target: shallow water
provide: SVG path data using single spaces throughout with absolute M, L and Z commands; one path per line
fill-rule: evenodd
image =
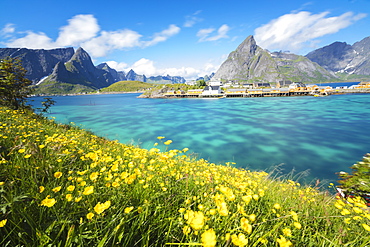
M 118 140 L 123 143 L 133 143 L 145 148 L 152 148 L 157 136 L 163 136 L 174 141 L 169 148 L 180 149 L 187 147 L 201 157 L 215 163 L 236 162 L 235 166 L 256 170 L 265 170 L 282 163 L 283 172 L 288 173 L 294 169 L 297 172 L 309 170 L 308 181 L 315 178 L 333 181 L 337 179 L 336 171 L 349 171 L 352 164 L 360 160 L 365 153 L 370 152 L 370 94 L 354 95 L 336 95 L 325 97 L 288 97 L 254 98 L 194 99 L 137 99 L 138 94 L 114 94 L 112 95 L 93 95 L 52 97 L 57 103 L 52 107 L 50 116 L 56 117 L 57 121 L 65 123 L 72 122 L 99 135 Z M 41 98 L 34 98 L 36 104 Z

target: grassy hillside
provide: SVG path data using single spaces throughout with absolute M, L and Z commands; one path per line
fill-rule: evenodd
M 148 150 L 104 139 L 73 126 L 59 124 L 36 115 L 0 108 L 0 246 L 214 246 L 367 246 L 370 241 L 370 213 L 359 199 L 355 198 L 345 201 L 335 198 L 312 187 L 305 187 L 289 179 L 273 178 L 265 172 L 256 172 L 234 168 L 228 165 L 216 165 L 201 159 L 196 159 L 186 153 L 187 149 L 171 150 L 171 140 L 159 136 L 153 148 Z
M 58 82 L 46 82 L 34 87 L 35 89 L 35 94 L 45 94 L 49 95 L 58 94 L 70 94 L 87 93 L 96 91 L 96 90 L 90 87 L 79 84 L 62 83 Z
M 99 91 L 104 92 L 133 92 L 145 90 L 145 89 L 153 87 L 154 85 L 150 83 L 147 83 L 139 81 L 119 81 L 121 82 L 117 82 L 109 86 L 110 87 L 103 88 Z

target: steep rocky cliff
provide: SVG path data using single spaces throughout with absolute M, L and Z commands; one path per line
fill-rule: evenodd
M 307 54 L 306 57 L 313 61 L 317 63 L 326 69 L 332 72 L 337 73 L 353 74 L 362 75 L 370 75 L 370 37 L 367 37 L 362 40 L 353 44 L 352 46 L 344 42 L 335 42 L 329 45 L 315 50 Z
M 44 77 L 50 74 L 57 63 L 60 62 L 64 63 L 70 60 L 74 54 L 74 48 L 64 48 L 47 50 L 41 49 L 14 48 L 0 48 L 0 59 L 7 57 L 18 58 L 22 61 L 22 65 L 27 71 L 26 77 L 31 80 L 32 80 L 34 84 L 36 83 Z
M 334 78 L 336 77 L 318 65 L 312 62 L 305 57 L 289 53 L 277 52 L 272 53 L 259 47 L 253 37 L 254 36 L 248 36 L 237 48 L 236 50 L 230 53 L 227 59 L 220 67 L 214 76 L 215 79 L 228 80 L 250 81 L 251 82 L 257 81 L 264 82 L 277 82 L 283 80 L 287 80 L 311 82 L 336 79 Z
M 96 89 L 102 88 L 110 85 L 115 82 L 113 76 L 105 70 L 97 68 L 93 65 L 92 61 L 89 55 L 86 51 L 79 47 L 70 60 L 64 64 L 60 62 L 55 67 L 51 75 L 46 78 L 41 84 L 46 84 L 52 82 L 76 84 L 87 86 Z

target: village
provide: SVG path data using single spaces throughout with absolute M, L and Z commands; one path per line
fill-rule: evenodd
M 231 82 L 224 83 L 219 80 L 211 80 L 205 88 L 195 89 L 191 89 L 186 92 L 182 90 L 170 90 L 163 94 L 164 97 L 169 98 L 215 98 L 238 97 L 273 97 L 296 96 L 310 96 L 321 97 L 333 94 L 358 93 L 370 93 L 370 82 L 362 82 L 357 85 L 339 87 L 323 86 L 312 84 L 307 85 L 301 82 L 283 81 L 279 81 L 276 85 L 272 85 L 269 83 L 262 83 L 258 82 L 254 83 L 246 83 L 241 85 Z

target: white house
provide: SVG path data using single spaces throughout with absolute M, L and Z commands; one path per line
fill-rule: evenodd
M 221 94 L 221 90 L 220 86 L 206 86 L 203 91 L 202 94 L 203 95 L 214 95 Z
M 222 82 L 219 80 L 218 80 L 213 79 L 209 81 L 208 84 L 210 86 L 222 86 Z

